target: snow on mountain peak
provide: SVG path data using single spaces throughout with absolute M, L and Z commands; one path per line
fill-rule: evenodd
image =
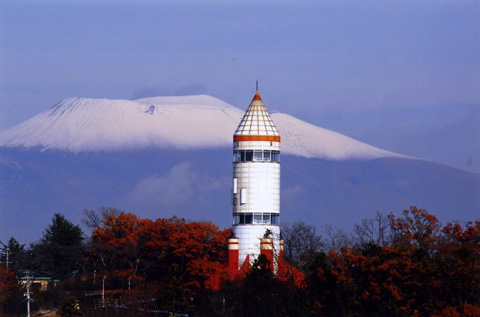
M 170 106 L 175 105 L 179 107 L 203 106 L 219 108 L 220 109 L 238 109 L 231 105 L 217 98 L 211 96 L 205 95 L 192 95 L 188 96 L 166 96 L 152 97 L 133 100 L 135 102 L 142 104 L 154 104 L 160 107 L 163 106 Z
M 216 98 L 205 95 L 198 96 L 164 97 L 156 97 L 133 100 L 122 100 L 75 98 L 66 99 L 48 110 L 0 134 L 0 146 L 64 150 L 73 152 L 131 150 L 151 147 L 187 149 L 197 148 L 230 147 L 232 143 L 232 135 L 245 112 Z M 366 159 L 401 156 L 360 142 L 335 132 L 318 127 L 282 113 L 275 113 L 271 115 L 282 137 L 282 153 L 301 156 L 340 160 L 349 158 Z
M 282 136 L 282 149 L 284 153 L 310 158 L 313 157 L 340 160 L 351 158 L 359 158 L 372 159 L 382 157 L 404 157 L 404 156 L 377 148 L 353 139 L 342 134 L 313 125 L 305 122 L 286 114 L 280 113 L 273 113 L 271 116 Z

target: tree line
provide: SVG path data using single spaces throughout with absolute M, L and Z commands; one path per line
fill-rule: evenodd
M 61 307 L 60 315 L 126 315 L 259 316 L 386 316 L 480 316 L 480 221 L 441 224 L 435 216 L 422 209 L 412 207 L 397 216 L 378 213 L 371 219 L 365 219 L 349 233 L 326 226 L 320 235 L 314 227 L 300 221 L 282 225 L 281 231 L 284 242 L 284 260 L 290 264 L 275 276 L 266 257 L 259 256 L 250 270 L 234 278 L 227 275 L 227 242 L 232 233 L 231 229 L 222 230 L 208 222 L 191 222 L 179 218 L 139 219 L 136 215 L 111 208 L 84 211 L 83 225 L 92 233 L 86 236 L 78 225 L 72 223 L 60 214 L 55 214 L 39 242 L 25 246 L 13 238 L 6 243 L 1 243 L 2 253 L 0 272 L 0 308 L 5 315 L 21 315 L 26 309 L 22 288 L 15 279 L 26 275 L 50 277 L 52 281 L 59 280 L 57 286 L 52 282 L 45 292 L 33 287 L 33 309 L 44 307 Z M 9 253 L 8 270 L 6 256 L 7 248 Z

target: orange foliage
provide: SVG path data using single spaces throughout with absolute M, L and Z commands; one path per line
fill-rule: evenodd
M 399 217 L 389 216 L 393 241 L 384 245 L 367 244 L 357 248 L 344 246 L 338 252 L 316 253 L 307 272 L 302 272 L 279 259 L 277 280 L 273 282 L 261 275 L 274 286 L 283 281 L 296 294 L 309 294 L 299 296 L 310 315 L 400 315 L 423 316 L 480 316 L 480 221 L 470 222 L 464 226 L 450 223 L 443 228 L 437 218 L 421 208 L 412 207 Z M 227 242 L 231 229 L 221 231 L 211 223 L 199 222 L 188 223 L 183 219 L 175 218 L 151 220 L 137 218 L 133 213 L 107 217 L 103 225 L 94 231 L 88 259 L 97 269 L 98 273 L 107 275 L 107 280 L 116 281 L 116 287 L 125 289 L 128 281 L 133 291 L 127 293 L 131 305 L 149 304 L 139 298 L 155 298 L 159 310 L 185 312 L 194 315 L 200 305 L 207 303 L 213 291 L 222 291 L 219 286 L 222 280 L 226 280 Z M 235 287 L 246 287 L 242 280 L 251 276 L 250 270 L 233 281 L 224 298 L 228 298 L 228 291 L 235 295 Z M 238 304 L 232 294 L 231 302 Z
M 147 219 L 138 219 L 134 214 L 121 214 L 116 217 L 111 215 L 106 218 L 102 227 L 97 228 L 92 234 L 94 243 L 90 250 L 90 259 L 104 266 L 106 274 L 116 278 L 133 280 L 138 284 L 148 273 L 149 268 L 155 268 L 165 270 L 180 270 L 185 281 L 189 287 L 198 288 L 218 288 L 220 276 L 224 274 L 224 263 L 227 256 L 226 246 L 227 240 L 231 233 L 230 229 L 221 231 L 213 224 L 202 222 L 187 223 L 184 219 L 175 218 L 151 220 Z M 171 268 L 173 264 L 178 265 L 178 269 Z
M 309 288 L 315 289 L 311 282 L 329 284 L 327 291 L 317 287 L 317 298 L 325 300 L 315 303 L 313 307 L 320 307 L 328 314 L 359 314 L 363 315 L 378 314 L 394 315 L 401 314 L 428 316 L 432 315 L 453 316 L 480 316 L 480 221 L 470 222 L 464 227 L 458 224 L 449 224 L 442 229 L 440 223 L 435 216 L 429 214 L 424 210 L 412 206 L 409 210 L 404 210 L 402 218 L 390 215 L 391 227 L 394 238 L 392 245 L 371 245 L 361 249 L 342 247 L 340 253 L 334 252 L 329 253 L 323 266 L 317 268 L 315 278 L 310 280 Z
M 398 247 L 410 248 L 414 248 L 418 247 L 427 248 L 431 247 L 431 244 L 435 242 L 441 225 L 437 218 L 433 215 L 429 214 L 426 210 L 413 206 L 408 210 L 403 210 L 403 217 L 397 219 L 393 214 L 389 215 L 392 230 L 395 236 L 395 242 Z

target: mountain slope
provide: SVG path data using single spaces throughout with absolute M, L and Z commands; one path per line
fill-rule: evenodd
M 13 128 L 0 134 L 0 146 L 64 150 L 77 153 L 87 151 L 110 151 L 144 149 L 152 147 L 163 148 L 193 149 L 232 146 L 232 135 L 242 116 L 243 111 L 213 97 L 202 95 L 179 97 L 159 97 L 140 99 L 135 101 L 79 98 L 68 99 Z M 285 114 L 275 113 L 271 115 L 282 136 L 282 152 L 286 154 L 331 159 L 400 157 L 400 155 L 379 149 L 331 131 L 314 126 Z
M 29 242 L 39 238 L 55 212 L 60 212 L 76 223 L 80 223 L 81 213 L 84 208 L 94 209 L 101 206 L 111 206 L 135 213 L 142 218 L 170 217 L 174 215 L 189 219 L 210 221 L 223 228 L 230 225 L 232 208 L 230 204 L 231 176 L 231 149 L 225 148 L 185 150 L 165 149 L 76 153 L 50 150 L 42 151 L 0 147 L 0 240 L 5 242 L 11 235 L 24 242 Z M 372 218 L 377 210 L 386 213 L 398 213 L 412 205 L 425 208 L 444 222 L 455 220 L 461 221 L 478 219 L 480 207 L 480 175 L 425 161 L 397 158 L 381 158 L 373 160 L 329 160 L 291 156 L 282 156 L 281 175 L 281 221 L 292 222 L 300 219 L 317 227 L 320 233 L 324 224 L 350 231 L 354 224 L 364 218 Z

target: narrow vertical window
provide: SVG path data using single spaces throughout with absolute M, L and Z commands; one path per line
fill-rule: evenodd
M 232 185 L 233 189 L 233 194 L 237 194 L 237 178 L 233 178 L 233 187 Z
M 270 221 L 270 213 L 264 213 L 263 216 L 263 222 L 264 224 L 268 224 L 272 223 Z
M 271 159 L 271 152 L 269 150 L 265 150 L 263 154 L 264 154 L 263 159 L 265 161 L 270 161 Z
M 241 160 L 241 152 L 239 151 L 234 151 L 234 155 L 233 160 L 235 162 L 240 162 Z
M 247 193 L 246 188 L 241 188 L 240 197 L 240 204 L 246 204 L 247 200 Z
M 240 215 L 238 214 L 234 214 L 233 219 L 233 224 L 235 225 L 240 224 Z
M 279 151 L 272 151 L 271 154 L 271 161 L 274 162 L 280 162 L 280 155 Z

